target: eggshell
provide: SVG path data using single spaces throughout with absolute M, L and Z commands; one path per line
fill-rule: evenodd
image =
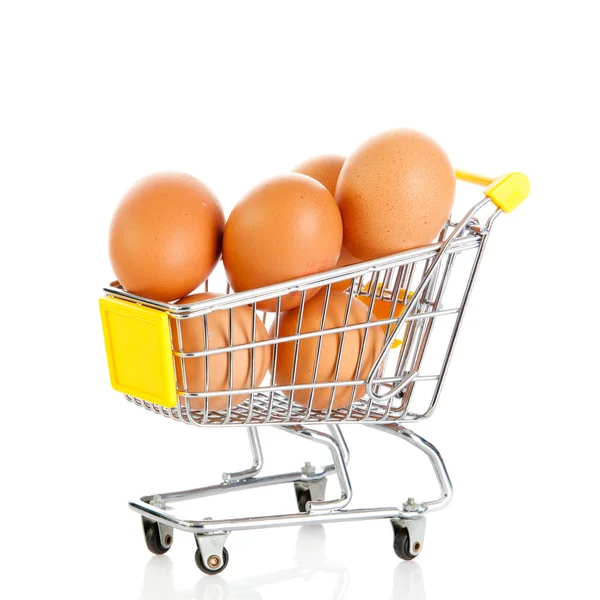
M 334 196 L 339 175 L 345 161 L 345 157 L 338 155 L 322 155 L 310 159 L 302 163 L 293 169 L 294 172 L 300 173 L 309 176 L 318 181 L 326 187 L 330 193 Z
M 350 253 L 345 246 L 342 246 L 341 253 L 335 268 L 339 268 L 357 263 L 359 260 Z M 341 291 L 345 291 L 353 284 L 353 279 L 347 279 L 342 281 L 332 284 L 332 290 Z
M 322 155 L 310 159 L 297 166 L 293 171 L 299 173 L 309 176 L 323 184 L 334 197 L 339 175 L 346 159 L 342 156 L 338 155 Z M 343 245 L 337 264 L 336 263 L 335 268 L 346 266 L 359 262 Z M 353 281 L 351 279 L 339 282 L 332 285 L 332 289 L 339 291 L 346 291 Z
M 109 243 L 110 260 L 117 278 L 126 291 L 145 297 L 166 302 L 178 299 L 196 289 L 211 273 L 220 257 L 225 218 L 219 202 L 207 187 L 192 176 L 180 173 L 159 173 L 140 180 L 132 187 L 119 204 L 115 212 L 110 226 Z
M 236 292 L 254 289 L 329 270 L 335 266 L 339 257 L 342 243 L 342 220 L 335 200 L 323 185 L 306 175 L 291 173 L 272 178 L 262 183 L 246 195 L 234 208 L 226 224 L 223 241 L 223 261 L 227 275 L 232 287 Z M 281 310 L 287 310 L 299 305 L 301 301 L 301 292 L 293 292 L 281 298 Z M 277 299 L 270 299 L 258 303 L 259 310 L 276 311 Z M 305 292 L 307 299 L 317 293 L 318 287 Z
M 232 354 L 233 389 L 243 389 L 251 387 L 251 364 L 252 352 L 249 348 L 230 352 L 212 354 L 208 356 L 209 391 L 229 390 L 229 354 Z M 181 320 L 182 347 L 179 343 L 176 322 L 171 320 L 172 339 L 175 351 L 198 352 L 206 349 L 204 333 L 204 317 L 200 316 Z M 230 337 L 229 310 L 216 310 L 206 316 L 208 335 L 208 350 L 228 347 Z M 252 343 L 252 309 L 247 306 L 233 307 L 233 345 Z M 184 358 L 187 392 L 206 392 L 206 366 L 205 357 Z M 254 386 L 259 386 L 266 374 L 271 362 L 272 345 L 258 347 L 254 348 Z M 191 409 L 203 410 L 208 399 L 208 409 L 214 411 L 226 409 L 228 404 L 228 394 L 209 397 L 201 397 L 190 399 Z M 214 293 L 197 293 L 180 300 L 175 304 L 187 304 L 221 296 Z M 257 316 L 255 322 L 255 341 L 267 340 L 269 336 L 263 323 Z M 176 357 L 175 362 L 178 390 L 185 390 L 180 358 Z M 246 394 L 231 395 L 233 407 L 247 398 Z M 185 405 L 185 398 L 180 398 L 181 405 Z
M 441 147 L 432 139 L 418 132 L 409 130 L 393 130 L 381 134 L 367 141 L 348 157 L 340 173 L 336 191 L 336 197 L 344 224 L 344 244 L 353 255 L 362 260 L 373 259 L 421 246 L 430 243 L 440 231 L 449 217 L 454 199 L 456 179 L 451 163 Z
M 347 331 L 344 338 L 338 381 L 355 379 L 361 345 L 366 335 L 363 358 L 360 370 L 360 378 L 366 378 L 377 358 L 384 342 L 384 334 L 381 326 L 364 329 Z M 336 363 L 340 349 L 342 333 L 321 335 L 322 342 L 316 382 L 329 382 L 334 380 Z M 298 345 L 298 356 L 295 383 L 304 384 L 313 382 L 318 342 L 318 337 L 302 339 Z M 275 378 L 278 385 L 292 384 L 295 341 L 278 344 Z M 306 333 L 320 330 L 326 292 L 322 291 L 304 305 L 300 333 Z M 331 292 L 326 313 L 324 330 L 343 326 L 349 296 L 342 292 Z M 278 337 L 295 335 L 298 323 L 299 307 L 280 315 Z M 348 324 L 352 325 L 367 322 L 368 311 L 365 304 L 352 297 L 349 315 Z M 333 387 L 314 389 L 312 408 L 317 409 L 328 409 Z M 333 407 L 338 408 L 348 405 L 351 400 L 353 386 L 339 386 L 335 394 Z M 296 390 L 293 400 L 307 407 L 309 403 L 310 390 Z M 366 392 L 364 386 L 358 386 L 355 399 L 361 398 Z M 273 336 L 275 324 L 270 332 Z

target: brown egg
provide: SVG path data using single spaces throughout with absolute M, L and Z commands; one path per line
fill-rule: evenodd
M 345 161 L 345 157 L 338 155 L 323 155 L 315 157 L 304 162 L 297 166 L 293 171 L 299 173 L 309 176 L 323 184 L 334 197 L 339 174 Z M 335 268 L 346 266 L 359 262 L 343 245 L 337 264 L 336 263 Z M 332 290 L 345 291 L 351 285 L 352 280 L 345 280 L 332 285 Z
M 294 170 L 295 173 L 301 173 L 315 179 L 326 187 L 334 197 L 338 178 L 346 160 L 344 157 L 336 154 L 326 154 L 312 158 L 298 165 Z M 342 250 L 335 268 L 345 267 L 360 261 L 350 253 L 345 246 L 342 246 Z M 352 283 L 351 278 L 332 284 L 331 289 L 342 292 L 348 289 Z
M 207 187 L 194 177 L 179 173 L 162 173 L 149 176 L 137 182 L 119 203 L 113 217 L 110 228 L 109 241 L 110 260 L 117 278 L 126 291 L 145 297 L 166 302 L 178 299 L 195 290 L 212 272 L 221 254 L 221 243 L 225 220 L 222 209 L 218 201 Z
M 338 262 L 335 268 L 339 268 L 357 263 L 359 260 L 350 253 L 344 245 L 342 248 Z M 341 291 L 345 291 L 353 284 L 353 279 L 348 279 L 332 284 L 332 290 Z
M 208 350 L 228 347 L 230 336 L 229 310 L 217 310 L 206 315 L 208 334 Z M 182 347 L 184 352 L 199 352 L 206 349 L 204 334 L 204 316 L 181 320 Z M 212 354 L 208 356 L 209 391 L 229 390 L 229 352 Z M 251 364 L 252 352 L 249 348 L 232 352 L 233 359 L 232 364 L 233 381 L 232 390 L 251 388 Z M 205 357 L 184 358 L 187 392 L 206 392 L 206 366 Z M 252 343 L 252 309 L 247 306 L 233 308 L 233 345 Z M 265 376 L 271 361 L 272 345 L 258 347 L 254 349 L 254 386 L 259 386 Z M 228 404 L 228 394 L 190 399 L 191 409 L 203 410 L 208 399 L 208 409 L 213 411 L 226 409 Z M 180 300 L 175 304 L 187 304 L 221 296 L 214 293 L 197 293 Z M 265 341 L 269 337 L 263 322 L 256 316 L 255 341 Z M 175 361 L 178 390 L 185 390 L 180 358 L 176 357 Z M 171 320 L 171 326 L 174 349 L 181 352 L 175 321 Z M 243 394 L 231 395 L 233 407 L 249 397 Z M 180 403 L 185 406 L 185 398 L 180 398 Z
M 254 289 L 329 270 L 336 265 L 342 245 L 342 222 L 338 208 L 333 197 L 322 184 L 305 175 L 291 173 L 269 179 L 252 190 L 234 208 L 226 224 L 223 241 L 223 261 L 227 275 L 232 287 L 236 292 Z M 287 310 L 300 305 L 301 292 L 293 292 L 281 298 L 281 310 Z M 277 299 L 261 301 L 257 306 L 261 310 L 276 311 Z M 317 288 L 306 292 L 307 299 L 317 293 Z
M 362 260 L 374 259 L 430 243 L 441 230 L 450 214 L 454 199 L 456 179 L 451 163 L 441 147 L 430 138 L 418 132 L 409 130 L 393 130 L 381 134 L 367 141 L 348 157 L 340 174 L 336 192 L 336 197 L 344 224 L 344 244 L 353 255 Z
M 337 155 L 321 155 L 308 160 L 302 163 L 292 170 L 295 172 L 304 174 L 315 179 L 325 186 L 334 197 L 339 174 L 345 161 L 345 157 Z
M 371 327 L 367 329 L 359 329 L 346 332 L 344 342 L 338 377 L 338 381 L 355 379 L 361 345 L 366 335 L 363 358 L 360 369 L 360 378 L 366 378 L 377 358 L 384 342 L 384 334 L 381 327 Z M 316 382 L 329 382 L 334 380 L 337 359 L 340 349 L 342 333 L 322 335 L 319 364 Z M 318 337 L 302 339 L 298 345 L 298 356 L 295 383 L 304 384 L 313 382 L 318 342 Z M 279 343 L 275 375 L 277 385 L 292 384 L 295 341 Z M 322 291 L 305 304 L 300 332 L 306 333 L 320 330 L 326 292 Z M 350 297 L 342 292 L 331 292 L 327 307 L 324 329 L 343 327 L 345 314 Z M 279 337 L 296 335 L 299 307 L 280 315 Z M 348 325 L 366 323 L 368 310 L 362 302 L 352 298 L 349 312 Z M 333 387 L 325 388 L 315 389 L 312 407 L 316 409 L 328 409 Z M 338 408 L 350 404 L 353 386 L 338 386 L 332 407 Z M 296 390 L 294 394 L 294 401 L 307 407 L 309 403 L 310 390 Z M 355 399 L 362 397 L 365 393 L 365 386 L 358 386 Z

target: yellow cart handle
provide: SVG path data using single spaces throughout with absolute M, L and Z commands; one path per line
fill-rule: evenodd
M 530 186 L 528 178 L 524 174 L 517 172 L 513 172 L 495 179 L 482 176 L 463 171 L 457 170 L 455 172 L 458 180 L 485 186 L 484 193 L 497 207 L 508 213 L 513 210 L 526 199 L 530 191 Z

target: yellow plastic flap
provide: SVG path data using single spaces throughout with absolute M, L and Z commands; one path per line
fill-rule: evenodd
M 530 190 L 530 186 L 528 178 L 522 173 L 515 172 L 504 176 L 492 182 L 484 191 L 485 195 L 491 199 L 497 207 L 508 213 L 513 210 L 526 199 Z
M 176 382 L 171 347 L 169 318 L 167 314 L 158 310 L 110 297 L 102 297 L 99 302 L 108 363 L 112 387 L 118 391 L 169 408 L 177 406 Z

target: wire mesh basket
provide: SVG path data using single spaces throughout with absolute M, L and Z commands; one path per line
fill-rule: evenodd
M 457 223 L 449 221 L 434 244 L 390 256 L 247 292 L 230 293 L 188 304 L 166 304 L 131 295 L 116 285 L 106 288 L 103 310 L 105 333 L 114 388 L 122 390 L 132 403 L 177 421 L 200 426 L 239 426 L 296 423 L 383 423 L 417 421 L 429 417 L 435 410 L 488 233 L 501 208 L 496 209 L 483 227 L 474 215 L 491 202 L 486 196 Z M 144 361 L 151 344 L 160 356 L 159 366 L 137 366 L 137 378 L 147 379 L 152 371 L 161 370 L 161 394 L 136 394 L 145 384 L 131 386 L 131 364 L 123 366 L 124 378 L 116 373 L 123 360 L 112 341 L 116 325 L 110 320 L 112 301 L 118 302 L 118 310 L 127 312 L 127 305 L 162 314 L 162 335 L 126 350 Z M 252 313 L 250 332 L 240 338 L 235 318 L 241 306 Z M 296 294 L 298 306 L 291 317 L 280 310 L 282 297 Z M 193 327 L 202 333 L 194 348 L 187 346 L 182 330 Z M 321 311 L 321 318 L 305 327 L 303 319 L 309 305 L 314 314 L 315 302 Z M 217 314 L 221 332 L 217 344 L 211 338 L 211 322 Z M 276 306 L 275 312 L 261 312 L 256 306 L 267 299 Z M 350 317 L 356 301 L 366 308 L 358 321 Z M 203 371 L 202 384 L 190 385 L 190 371 Z M 218 360 L 221 373 L 220 383 L 210 376 Z M 281 374 L 280 360 L 284 352 L 288 358 L 286 375 Z M 340 290 L 344 290 L 346 307 L 340 312 Z M 280 331 L 281 319 L 287 319 L 287 332 Z M 271 334 L 258 339 L 258 330 L 268 330 Z M 333 298 L 339 310 L 331 318 Z M 260 368 L 268 354 L 268 370 Z M 211 289 L 211 280 L 205 282 L 205 291 Z M 293 319 L 296 326 L 290 332 L 289 321 Z M 117 326 L 123 330 L 123 318 Z

